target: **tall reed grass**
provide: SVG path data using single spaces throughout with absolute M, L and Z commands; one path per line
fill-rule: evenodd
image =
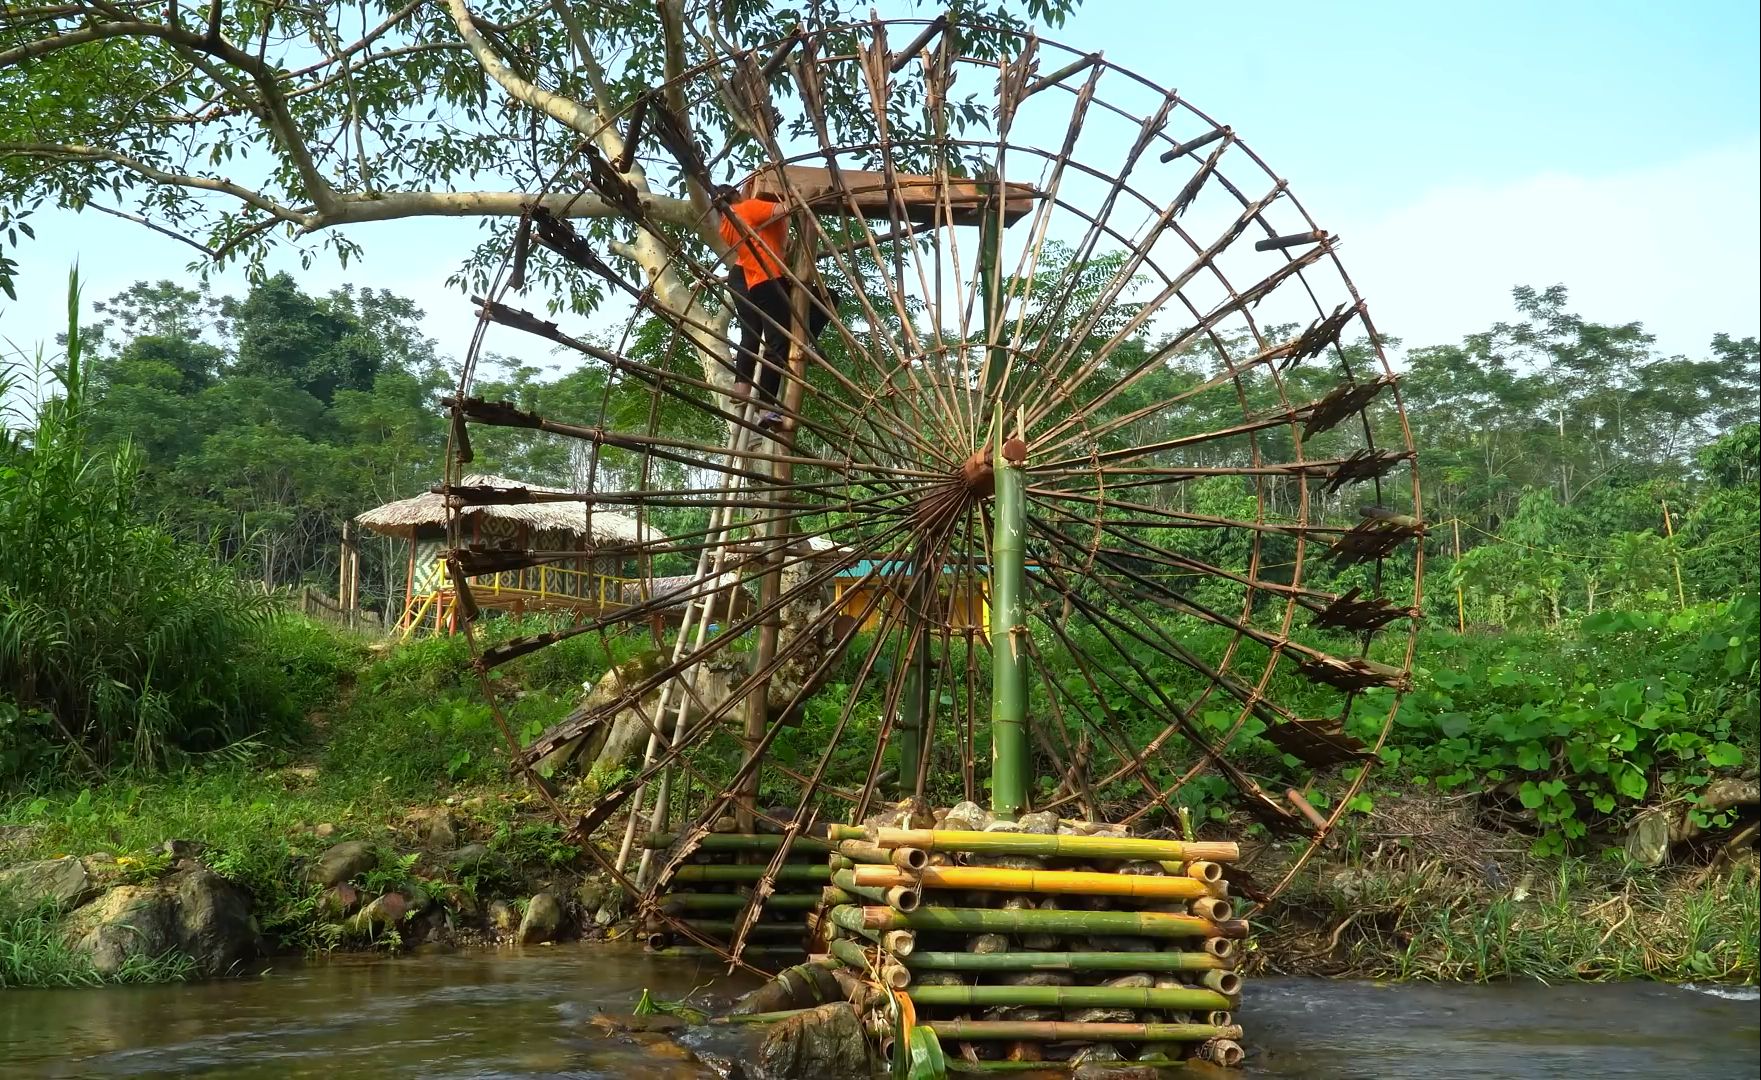
M 290 642 L 297 652 L 326 647 L 287 625 L 274 598 L 242 583 L 233 569 L 143 519 L 136 506 L 143 462 L 133 447 L 101 452 L 89 442 L 90 359 L 79 321 L 78 271 L 69 276 L 66 342 L 59 356 L 14 357 L 0 369 L 0 401 L 9 400 L 0 437 L 0 787 L 75 769 L 94 775 L 124 766 L 158 769 L 188 754 L 289 735 L 299 725 L 302 690 L 293 680 L 312 677 L 314 664 L 277 655 Z

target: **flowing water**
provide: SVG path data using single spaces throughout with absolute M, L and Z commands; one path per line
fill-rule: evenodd
M 660 998 L 709 997 L 714 1004 L 752 984 L 720 979 L 712 965 L 658 960 L 633 949 L 581 944 L 537 950 L 463 953 L 394 960 L 345 959 L 281 966 L 256 979 L 162 987 L 0 992 L 0 1077 L 264 1077 L 585 1078 L 679 1080 L 708 1075 L 658 1036 L 638 1045 L 604 1037 L 590 1021 L 597 1011 L 629 1012 L 644 987 Z M 1527 983 L 1487 987 L 1268 979 L 1252 981 L 1242 1011 L 1251 1057 L 1242 1071 L 1199 1070 L 1212 1077 L 1369 1078 L 1754 1078 L 1761 1067 L 1761 1025 L 1753 989 L 1682 988 L 1640 984 L 1550 987 Z M 686 1032 L 679 1041 L 701 1053 L 749 1057 L 757 1033 L 741 1028 L 707 1027 Z

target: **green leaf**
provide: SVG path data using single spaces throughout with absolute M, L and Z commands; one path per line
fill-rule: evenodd
M 1629 799 L 1638 800 L 1644 797 L 1648 789 L 1648 783 L 1644 774 L 1629 764 L 1621 763 L 1610 774 L 1618 793 Z
M 1519 787 L 1518 796 L 1523 806 L 1531 810 L 1540 808 L 1546 802 L 1546 797 L 1537 785 L 1531 781 L 1526 781 Z
M 1717 767 L 1728 767 L 1740 764 L 1743 756 L 1741 750 L 1733 744 L 1726 742 L 1719 742 L 1707 748 L 1705 752 L 1705 758 L 1708 764 Z

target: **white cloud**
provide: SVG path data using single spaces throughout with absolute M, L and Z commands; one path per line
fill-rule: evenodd
M 1380 328 L 1413 346 L 1452 341 L 1513 315 L 1511 286 L 1566 284 L 1574 311 L 1588 319 L 1611 323 L 1642 321 L 1666 351 L 1700 355 L 1715 332 L 1755 335 L 1761 322 L 1761 220 L 1756 193 L 1761 189 L 1761 142 L 1751 141 L 1659 165 L 1596 177 L 1551 172 L 1505 184 L 1441 187 L 1424 193 L 1414 202 L 1341 226 L 1342 255 Z

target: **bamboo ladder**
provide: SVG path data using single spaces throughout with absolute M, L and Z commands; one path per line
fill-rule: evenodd
M 751 429 L 760 407 L 755 393 L 740 408 L 740 424 L 731 426 L 724 457 L 732 474 L 732 492 L 720 499 L 712 510 L 707 541 L 700 550 L 691 583 L 684 590 L 692 596 L 686 603 L 671 654 L 673 664 L 678 664 L 687 654 L 687 639 L 691 641 L 690 652 L 700 651 L 707 642 L 708 631 L 733 534 L 742 528 L 734 519 L 738 494 L 747 482 L 744 472 L 733 466 L 766 438 Z M 644 771 L 681 741 L 692 694 L 685 684 L 694 669 L 687 666 L 663 685 L 642 760 Z M 654 834 L 668 829 L 673 769 L 664 769 L 657 783 L 654 804 L 649 812 L 647 831 Z M 617 864 L 620 870 L 627 866 L 648 792 L 646 783 L 637 789 L 621 842 Z M 653 872 L 654 848 L 643 846 L 636 879 L 637 887 L 646 887 Z

